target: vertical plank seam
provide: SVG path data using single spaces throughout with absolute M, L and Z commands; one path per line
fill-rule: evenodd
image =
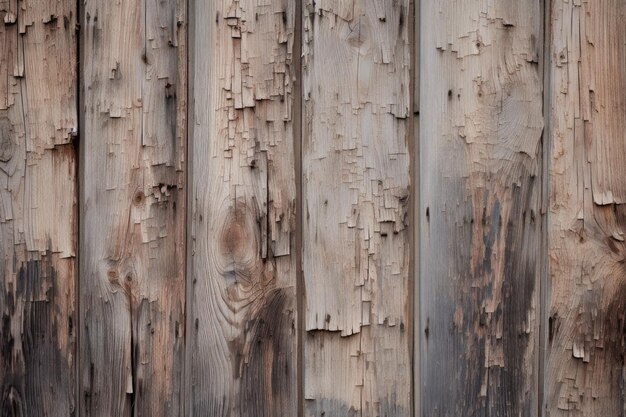
M 409 331 L 409 350 L 411 369 L 411 388 L 410 415 L 415 417 L 419 411 L 419 391 L 416 381 L 420 381 L 419 364 L 419 344 L 415 342 L 419 333 L 416 328 L 419 324 L 418 304 L 419 284 L 419 275 L 416 271 L 419 260 L 419 248 L 416 242 L 416 238 L 419 234 L 419 218 L 416 214 L 419 206 L 418 184 L 419 176 L 417 160 L 418 138 L 416 127 L 416 119 L 419 106 L 416 87 L 419 82 L 419 58 L 417 54 L 419 37 L 419 16 L 418 9 L 420 0 L 409 0 L 409 21 L 413 23 L 409 25 L 410 58 L 409 87 L 409 114 L 408 139 L 410 195 L 409 210 L 410 227 L 409 232 L 409 268 L 408 291 L 409 318 L 410 322 Z
M 193 250 L 190 250 L 193 236 L 192 222 L 193 216 L 193 195 L 192 160 L 193 152 L 189 152 L 194 137 L 195 105 L 193 92 L 194 84 L 195 67 L 194 63 L 195 57 L 195 0 L 184 0 L 186 4 L 185 28 L 186 44 L 187 52 L 185 56 L 186 62 L 186 109 L 187 125 L 185 143 L 185 182 L 184 186 L 185 192 L 185 217 L 184 221 L 185 233 L 185 240 L 184 255 L 185 259 L 184 286 L 185 299 L 184 314 L 183 361 L 183 371 L 181 393 L 182 397 L 180 405 L 182 409 L 182 417 L 186 416 L 194 409 L 191 405 L 193 390 L 190 371 L 189 336 L 192 326 L 190 319 L 192 310 L 192 299 L 191 295 L 192 287 L 188 281 L 193 278 L 193 271 L 191 266 Z
M 297 352 L 296 356 L 297 410 L 298 417 L 304 417 L 304 308 L 303 247 L 303 216 L 302 212 L 303 204 L 302 199 L 303 195 L 302 172 L 302 141 L 303 137 L 302 126 L 303 112 L 302 99 L 303 93 L 302 70 L 303 10 L 302 1 L 296 1 L 294 24 L 294 44 L 292 54 L 295 76 L 295 94 L 293 108 L 293 120 L 294 160 L 296 196 L 296 229 L 295 233 L 296 270 L 296 306 Z
M 190 270 L 188 264 L 188 252 L 190 235 L 189 230 L 190 189 L 191 179 L 189 156 L 190 156 L 189 147 L 191 123 L 189 99 L 191 95 L 189 69 L 191 65 L 190 60 L 191 57 L 189 39 L 190 41 L 190 24 L 189 20 L 190 12 L 190 3 L 194 0 L 179 0 L 184 2 L 182 9 L 184 9 L 185 48 L 184 57 L 185 63 L 184 74 L 186 86 L 184 93 L 185 97 L 185 107 L 184 111 L 186 119 L 187 126 L 184 130 L 184 138 L 182 139 L 184 144 L 183 155 L 184 160 L 183 167 L 184 171 L 183 175 L 184 181 L 183 188 L 185 209 L 183 215 L 183 255 L 184 259 L 183 266 L 183 297 L 184 301 L 183 316 L 183 326 L 184 328 L 182 341 L 183 345 L 181 354 L 182 358 L 181 383 L 179 405 L 181 417 L 186 416 L 187 406 L 187 356 L 188 358 L 187 346 L 188 336 L 187 338 L 188 306 L 189 301 L 188 292 L 188 274 Z M 180 12 L 179 5 L 176 13 Z
M 81 253 L 82 229 L 81 225 L 82 221 L 82 208 L 84 180 L 84 164 L 81 163 L 81 159 L 84 158 L 84 146 L 80 146 L 80 142 L 85 140 L 83 136 L 82 131 L 84 124 L 84 111 L 82 111 L 83 101 L 82 92 L 83 80 L 82 63 L 83 30 L 82 25 L 84 13 L 84 1 L 76 0 L 76 53 L 77 57 L 76 64 L 76 92 L 77 114 L 77 135 L 75 139 L 76 186 L 76 254 L 75 271 L 76 275 L 75 282 L 75 306 L 76 322 L 74 327 L 76 332 L 76 341 L 75 345 L 76 355 L 74 396 L 75 395 L 74 411 L 77 417 L 81 417 L 82 367 L 82 334 L 83 318 L 81 312 L 81 264 L 82 260 Z
M 549 174 L 551 141 L 550 126 L 551 80 L 550 74 L 551 66 L 551 0 L 543 0 L 544 17 L 543 22 L 543 49 L 542 53 L 543 59 L 543 107 L 544 129 L 542 136 L 542 146 L 541 155 L 543 159 L 542 164 L 542 189 L 541 198 L 542 220 L 541 228 L 542 228 L 539 260 L 540 264 L 539 309 L 540 324 L 539 322 L 538 381 L 537 387 L 538 393 L 537 415 L 540 417 L 544 416 L 545 410 L 544 404 L 545 382 L 545 366 L 547 350 L 546 342 L 547 338 L 549 309 L 549 270 L 548 266 L 549 260 L 548 256 L 549 242 L 548 238 L 549 196 Z

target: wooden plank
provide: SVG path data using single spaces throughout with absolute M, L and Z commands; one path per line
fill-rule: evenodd
M 75 374 L 76 272 L 76 156 L 74 141 L 77 129 L 76 92 L 76 1 L 4 0 L 0 2 L 0 157 L 0 268 L 2 275 L 0 290 L 0 409 L 3 416 L 72 415 L 75 411 Z
M 409 241 L 410 231 L 408 213 L 410 197 L 409 119 L 410 81 L 409 1 L 381 2 L 370 0 L 344 1 L 309 1 L 304 5 L 303 64 L 304 129 L 303 156 L 303 262 L 306 300 L 305 305 L 304 376 L 305 416 L 408 416 L 411 411 L 411 374 L 409 298 Z
M 424 416 L 532 416 L 537 414 L 537 384 L 540 256 L 541 144 L 543 122 L 542 107 L 542 2 L 527 0 L 466 1 L 441 0 L 421 2 L 421 105 L 420 123 L 421 159 L 420 254 L 422 342 L 422 404 Z
M 188 416 L 295 416 L 297 408 L 296 303 L 295 201 L 296 191 L 293 134 L 294 75 L 293 51 L 296 2 L 284 0 L 255 1 L 251 0 L 229 0 L 222 2 L 196 2 L 193 9 L 191 81 L 194 102 L 190 123 L 192 165 L 188 297 L 187 380 Z
M 550 135 L 551 139 L 549 214 L 549 280 L 550 288 L 546 370 L 545 416 L 621 416 L 625 413 L 624 369 L 626 306 L 626 284 L 624 264 L 626 221 L 626 87 L 626 3 L 622 0 L 597 0 L 593 1 L 552 2 L 550 21 L 551 89 Z
M 184 175 L 186 86 L 185 1 L 137 0 L 118 2 L 86 0 L 81 13 L 81 105 L 84 119 L 82 123 L 81 168 L 80 310 L 81 318 L 80 357 L 80 410 L 82 416 L 181 416 L 182 400 L 180 394 L 182 384 L 185 286 L 184 277 L 184 238 L 185 206 Z

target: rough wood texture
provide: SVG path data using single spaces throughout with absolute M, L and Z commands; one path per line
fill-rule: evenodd
M 422 399 L 424 416 L 534 416 L 537 412 L 537 371 L 540 229 L 542 106 L 542 73 L 538 63 L 542 53 L 542 8 L 539 1 L 523 0 L 467 1 L 440 0 L 422 2 L 420 131 L 421 151 L 421 204 L 420 213 L 421 265 Z
M 183 0 L 152 1 L 136 0 L 121 2 L 86 0 L 83 6 L 81 31 L 82 77 L 81 179 L 80 304 L 81 320 L 80 353 L 80 404 L 82 416 L 179 416 L 181 412 L 182 361 L 184 329 L 184 237 L 185 201 L 184 197 L 185 91 L 185 4 Z
M 77 130 L 76 93 L 76 5 L 74 1 L 0 0 L 0 270 L 2 274 L 0 289 L 0 411 L 3 416 L 37 416 L 48 415 L 69 416 L 75 412 L 75 397 L 74 393 L 76 300 L 75 296 L 76 238 L 76 157 L 73 142 Z
M 305 1 L 304 9 L 303 62 L 304 127 L 303 160 L 303 260 L 306 301 L 305 305 L 304 378 L 305 416 L 409 416 L 411 408 L 411 359 L 409 351 L 409 295 L 408 290 L 409 254 L 409 166 L 408 139 L 410 87 L 409 1 L 379 2 L 368 0 L 346 1 Z
M 626 0 L 80 0 L 0 0 L 0 417 L 207 417 L 626 417 Z M 193 19 L 187 48 L 187 5 Z
M 626 221 L 626 22 L 626 2 L 618 0 L 571 1 L 552 1 L 551 20 L 551 142 L 549 220 L 549 271 L 550 293 L 546 372 L 546 416 L 623 416 L 626 411 L 624 356 L 626 352 L 626 268 L 624 264 Z
M 295 2 L 284 0 L 255 1 L 251 0 L 227 0 L 222 2 L 196 2 L 193 11 L 191 86 L 194 98 L 190 127 L 191 147 L 191 206 L 188 275 L 188 303 L 187 374 L 188 416 L 295 416 L 297 407 L 296 356 L 296 326 L 295 179 L 292 111 L 294 78 L 293 57 Z

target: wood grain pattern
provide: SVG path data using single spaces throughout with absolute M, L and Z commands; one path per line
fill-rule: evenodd
M 410 417 L 618 417 L 626 412 L 626 0 L 0 0 L 0 417 L 76 416 L 87 417 Z
M 305 290 L 304 390 L 305 416 L 408 416 L 411 410 L 411 373 L 408 277 L 409 267 L 409 162 L 408 141 L 410 81 L 409 1 L 379 2 L 366 0 L 342 1 L 306 1 L 304 5 L 303 48 L 303 176 L 303 259 Z
M 81 39 L 82 103 L 80 280 L 81 339 L 80 346 L 80 410 L 82 416 L 179 416 L 182 405 L 180 394 L 182 384 L 185 286 L 184 277 L 184 227 L 185 215 L 184 162 L 186 89 L 185 84 L 185 1 L 136 0 L 117 2 L 86 0 L 83 6 Z
M 537 371 L 540 232 L 542 105 L 542 74 L 539 61 L 542 55 L 542 9 L 539 1 L 496 0 L 487 2 L 476 0 L 459 3 L 451 0 L 422 1 L 420 114 L 421 168 L 420 239 L 422 392 L 423 416 L 534 416 L 537 412 Z
M 295 416 L 297 408 L 296 355 L 296 328 L 295 175 L 293 133 L 294 76 L 293 57 L 295 2 L 285 0 L 196 2 L 193 12 L 191 84 L 194 100 L 190 122 L 191 153 L 191 193 L 190 240 L 188 269 L 187 372 L 188 416 Z
M 76 156 L 74 142 L 77 130 L 76 83 L 76 9 L 74 1 L 0 0 L 0 270 L 2 274 L 0 289 L 0 411 L 3 416 L 19 417 L 48 415 L 69 416 L 75 413 L 74 374 L 75 370 L 76 276 Z
M 623 416 L 626 409 L 624 385 L 626 342 L 626 269 L 624 265 L 626 221 L 626 59 L 626 2 L 619 0 L 598 0 L 594 1 L 552 2 L 550 18 L 552 39 L 550 44 L 551 66 L 551 127 L 550 190 L 548 239 L 550 298 L 547 346 L 545 415 L 574 417 L 591 416 Z

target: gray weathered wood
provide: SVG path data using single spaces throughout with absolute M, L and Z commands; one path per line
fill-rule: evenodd
M 188 265 L 187 376 L 188 416 L 295 416 L 297 408 L 296 353 L 296 323 L 295 180 L 293 132 L 294 77 L 293 56 L 295 2 L 284 0 L 255 1 L 251 0 L 227 0 L 223 2 L 203 1 L 194 3 L 191 35 L 192 55 L 190 86 L 194 102 L 190 119 L 191 156 L 190 205 L 190 240 Z
M 626 220 L 626 2 L 622 0 L 566 1 L 552 1 L 550 20 L 551 91 L 550 134 L 551 141 L 548 251 L 550 295 L 547 340 L 545 415 L 555 417 L 623 416 L 626 411 L 625 393 L 626 269 L 624 265 Z
M 303 259 L 305 290 L 304 388 L 305 416 L 409 416 L 411 409 L 411 375 L 409 299 L 409 184 L 409 123 L 410 79 L 409 1 L 377 2 L 369 0 L 321 1 L 304 3 L 303 76 L 304 113 L 303 118 Z
M 421 144 L 420 270 L 422 406 L 424 416 L 537 416 L 540 228 L 542 105 L 542 7 L 540 1 L 523 0 L 467 1 L 422 1 L 421 20 L 420 140 Z
M 189 2 L 192 20 L 189 61 L 187 50 L 187 0 L 0 0 L 0 416 L 327 417 L 461 417 L 612 417 L 626 414 L 626 239 L 626 0 L 209 0 Z
M 184 325 L 184 231 L 185 209 L 184 175 L 185 117 L 185 14 L 186 6 L 183 0 L 133 0 L 121 2 L 86 0 L 82 6 L 81 43 L 81 170 L 80 309 L 81 317 L 80 352 L 80 410 L 82 416 L 181 416 Z
M 0 290 L 0 413 L 4 416 L 30 417 L 48 415 L 69 416 L 75 412 L 74 374 L 75 370 L 76 276 L 76 157 L 74 142 L 77 125 L 76 98 L 76 5 L 75 1 L 0 0 L 0 268 L 2 276 Z

